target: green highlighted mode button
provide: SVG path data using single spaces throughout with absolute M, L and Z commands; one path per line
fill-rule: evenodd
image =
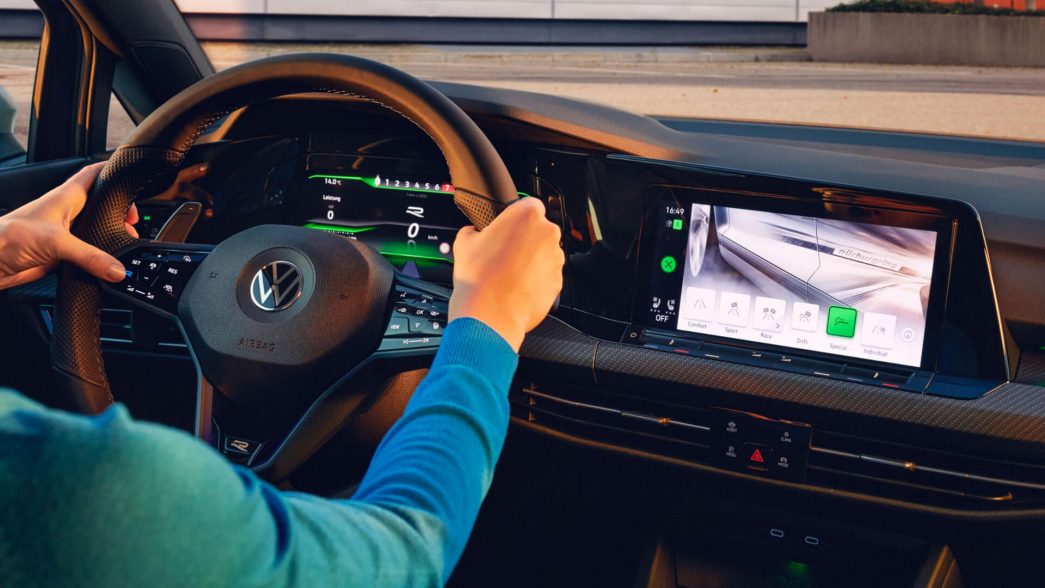
M 835 306 L 831 306 L 829 309 L 826 334 L 839 337 L 853 338 L 855 334 L 857 314 L 857 310 L 852 308 Z

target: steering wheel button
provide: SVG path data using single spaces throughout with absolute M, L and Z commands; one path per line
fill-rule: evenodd
M 393 336 L 406 335 L 408 332 L 408 318 L 393 317 L 390 322 L 386 331 L 386 336 Z
M 179 295 L 179 289 L 178 285 L 170 281 L 160 281 L 154 290 L 159 292 L 168 297 L 175 298 Z
M 410 320 L 409 329 L 410 333 L 423 333 L 427 332 L 429 324 L 427 320 L 420 318 L 413 318 Z

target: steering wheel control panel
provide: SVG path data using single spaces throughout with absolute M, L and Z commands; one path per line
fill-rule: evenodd
M 126 278 L 113 286 L 117 291 L 138 301 L 172 314 L 177 313 L 177 303 L 183 289 L 199 265 L 206 256 L 204 251 L 153 249 L 133 249 L 119 258 L 126 268 Z
M 796 481 L 803 481 L 809 449 L 811 425 L 783 420 L 775 420 L 759 415 L 723 409 L 716 409 L 711 412 L 711 425 L 714 450 L 717 456 L 717 464 L 728 469 L 766 475 Z
M 430 287 L 422 288 L 420 284 L 407 284 L 401 276 L 393 294 L 393 304 L 392 311 L 380 349 L 382 351 L 407 350 L 437 346 L 447 323 L 449 292 L 441 293 Z

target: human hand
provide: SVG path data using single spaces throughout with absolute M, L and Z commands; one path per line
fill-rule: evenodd
M 454 246 L 453 294 L 449 304 L 449 319 L 468 317 L 480 320 L 498 333 L 518 352 L 526 333 L 534 328 L 546 317 L 562 288 L 562 270 L 565 260 L 560 244 L 561 234 L 559 227 L 546 219 L 544 203 L 535 198 L 526 198 L 506 208 L 482 233 L 469 225 L 458 233 Z
M 125 268 L 116 258 L 74 237 L 70 232 L 71 223 L 84 207 L 88 193 L 105 163 L 98 163 L 84 168 L 64 183 L 48 193 L 0 218 L 0 290 L 37 280 L 47 274 L 60 261 L 73 263 L 95 277 L 111 282 L 121 281 L 125 276 Z M 133 225 L 138 222 L 137 210 L 132 204 L 126 220 L 126 229 L 131 236 L 138 237 Z

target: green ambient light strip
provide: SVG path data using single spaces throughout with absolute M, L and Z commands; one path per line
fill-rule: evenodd
M 439 257 L 433 249 L 422 246 L 418 247 L 399 243 L 385 243 L 379 249 L 379 253 L 386 256 L 396 257 L 419 260 L 437 261 L 447 263 L 451 261 L 445 257 Z
M 347 234 L 358 234 L 376 230 L 377 227 L 346 227 L 316 223 L 307 223 L 302 227 L 309 229 Z M 446 263 L 451 263 L 449 259 L 433 255 L 429 255 L 414 253 L 406 251 L 383 250 L 379 252 L 381 255 L 418 260 L 436 261 Z
M 376 230 L 377 227 L 349 227 L 316 223 L 306 223 L 303 228 L 347 234 L 358 234 Z
M 452 263 L 448 259 L 441 257 L 424 255 L 407 253 L 399 253 L 384 251 L 379 251 L 380 254 L 386 256 L 413 259 L 417 260 L 436 261 L 446 263 Z

